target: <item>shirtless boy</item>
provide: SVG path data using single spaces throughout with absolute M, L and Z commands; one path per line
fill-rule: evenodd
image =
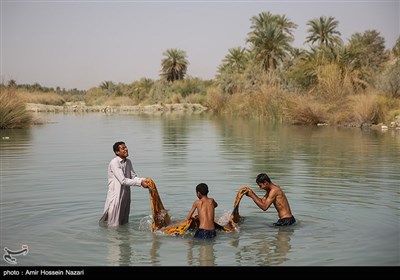
M 190 219 L 194 213 L 196 209 L 198 214 L 199 222 L 199 227 L 195 233 L 194 238 L 202 238 L 200 239 L 212 238 L 216 236 L 216 231 L 214 223 L 215 209 L 218 205 L 214 199 L 207 196 L 208 192 L 209 192 L 207 184 L 201 183 L 196 186 L 196 194 L 199 199 L 194 202 L 192 207 L 190 211 L 187 216 L 187 219 Z
M 266 194 L 261 198 L 259 197 L 251 190 L 246 193 L 246 195 L 253 199 L 253 200 L 258 207 L 264 211 L 265 211 L 273 204 L 275 208 L 278 213 L 279 219 L 274 225 L 277 226 L 285 226 L 294 224 L 296 221 L 291 211 L 288 200 L 285 194 L 279 185 L 272 183 L 270 179 L 267 174 L 261 173 L 256 177 L 256 182 L 260 189 L 266 190 Z

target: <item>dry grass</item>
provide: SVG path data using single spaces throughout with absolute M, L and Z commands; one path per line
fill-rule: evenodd
M 4 129 L 25 128 L 30 126 L 33 122 L 33 118 L 30 112 L 26 111 L 25 107 L 25 103 L 21 101 L 18 95 L 15 90 L 6 88 L 2 88 L 0 92 L 0 129 Z
M 54 105 L 59 106 L 64 105 L 65 101 L 61 96 L 54 92 L 38 92 L 20 91 L 15 92 L 22 102 L 27 103 L 35 103 L 49 105 Z
M 132 106 L 137 105 L 136 102 L 132 99 L 128 97 L 124 96 L 116 96 L 114 97 L 105 99 L 101 105 L 110 106 Z
M 344 98 L 353 92 L 350 77 L 342 74 L 339 68 L 336 64 L 320 65 L 317 70 L 317 84 L 312 90 L 313 94 L 322 100 L 327 101 L 333 101 Z
M 223 109 L 225 105 L 226 101 L 226 98 L 221 92 L 218 88 L 213 87 L 208 89 L 206 99 L 206 106 L 210 109 L 215 113 L 220 113 Z
M 281 120 L 285 118 L 285 112 L 288 105 L 288 101 L 285 93 L 277 86 L 264 84 L 257 90 L 250 93 L 245 93 L 235 94 L 226 99 L 226 102 L 221 110 L 225 114 L 234 116 L 266 119 L 275 120 Z
M 207 97 L 205 95 L 201 94 L 190 94 L 184 98 L 184 102 L 187 103 L 195 104 L 199 104 L 203 105 L 207 103 Z
M 313 96 L 309 95 L 292 95 L 290 101 L 290 108 L 287 113 L 290 119 L 293 124 L 304 125 L 315 125 L 321 123 L 325 123 L 329 122 L 329 115 L 326 106 L 320 102 Z
M 167 102 L 172 104 L 177 103 L 182 103 L 182 96 L 180 94 L 176 94 L 176 93 L 172 95 Z
M 377 98 L 379 116 L 379 120 L 380 122 L 391 121 L 395 119 L 396 117 L 400 116 L 400 98 L 397 98 L 389 96 L 379 94 Z
M 354 122 L 358 125 L 369 124 L 375 123 L 378 118 L 377 94 L 366 94 L 362 94 L 356 95 L 351 96 L 348 98 L 352 106 L 351 106 L 353 114 L 352 114 Z
M 250 96 L 250 103 L 251 105 L 250 110 L 252 110 L 252 114 L 263 118 L 277 120 L 281 120 L 285 118 L 285 112 L 288 105 L 287 95 L 279 86 L 275 85 L 271 86 L 271 85 L 264 84 L 259 91 Z

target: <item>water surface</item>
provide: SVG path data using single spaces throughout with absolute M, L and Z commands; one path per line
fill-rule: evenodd
M 400 131 L 376 131 L 367 129 L 293 126 L 281 124 L 218 118 L 207 115 L 111 115 L 92 113 L 88 114 L 39 114 L 51 122 L 24 130 L 0 130 L 1 247 L 19 251 L 24 244 L 29 246 L 29 254 L 17 256 L 17 266 L 220 266 L 398 266 L 400 262 Z M 246 196 L 242 199 L 239 212 L 244 219 L 238 232 L 219 232 L 215 240 L 197 241 L 189 234 L 183 237 L 174 237 L 151 232 L 151 211 L 149 195 L 146 189 L 136 187 L 132 189 L 130 223 L 117 229 L 102 227 L 97 224 L 103 210 L 107 188 L 107 165 L 114 156 L 112 149 L 113 142 L 125 141 L 139 177 L 150 177 L 155 181 L 163 203 L 174 220 L 184 219 L 196 197 L 195 186 L 201 182 L 208 183 L 210 190 L 209 195 L 217 201 L 216 215 L 220 222 L 225 221 L 231 210 L 237 192 L 241 186 L 248 185 L 260 196 L 264 194 L 255 183 L 256 175 L 265 171 L 286 193 L 298 224 L 280 229 L 271 226 L 278 218 L 273 206 L 264 213 Z M 1 266 L 10 265 L 2 258 Z

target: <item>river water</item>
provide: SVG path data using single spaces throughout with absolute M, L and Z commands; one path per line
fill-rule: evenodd
M 191 115 L 101 114 L 41 114 L 36 115 L 49 123 L 22 130 L 0 130 L 1 199 L 0 203 L 2 266 L 11 265 L 5 259 L 5 248 L 15 251 L 28 247 L 28 252 L 15 256 L 15 266 L 399 266 L 400 260 L 400 130 L 380 131 L 352 128 L 293 126 L 285 124 L 212 117 L 206 114 Z M 251 187 L 260 197 L 264 194 L 255 183 L 256 174 L 264 172 L 285 191 L 297 223 L 290 227 L 276 228 L 272 225 L 278 218 L 273 206 L 265 212 L 260 209 L 246 196 L 241 200 L 239 213 L 244 218 L 237 232 L 219 232 L 214 240 L 193 240 L 191 233 L 183 237 L 166 236 L 151 230 L 151 208 L 148 190 L 136 187 L 132 187 L 132 203 L 129 223 L 117 229 L 99 226 L 98 221 L 103 211 L 107 188 L 107 165 L 114 156 L 112 149 L 113 142 L 124 140 L 139 177 L 151 177 L 155 182 L 164 205 L 174 221 L 184 219 L 196 198 L 195 187 L 200 182 L 208 183 L 210 194 L 217 202 L 216 215 L 219 222 L 225 221 L 231 211 L 237 191 L 244 185 Z

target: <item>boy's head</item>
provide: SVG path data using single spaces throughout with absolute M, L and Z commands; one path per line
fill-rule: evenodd
M 207 184 L 203 183 L 201 183 L 197 185 L 196 188 L 196 192 L 198 192 L 203 195 L 207 195 L 209 191 L 208 188 Z
M 269 177 L 266 173 L 261 173 L 256 177 L 256 181 L 257 185 L 260 185 L 262 183 L 271 183 L 271 181 Z

